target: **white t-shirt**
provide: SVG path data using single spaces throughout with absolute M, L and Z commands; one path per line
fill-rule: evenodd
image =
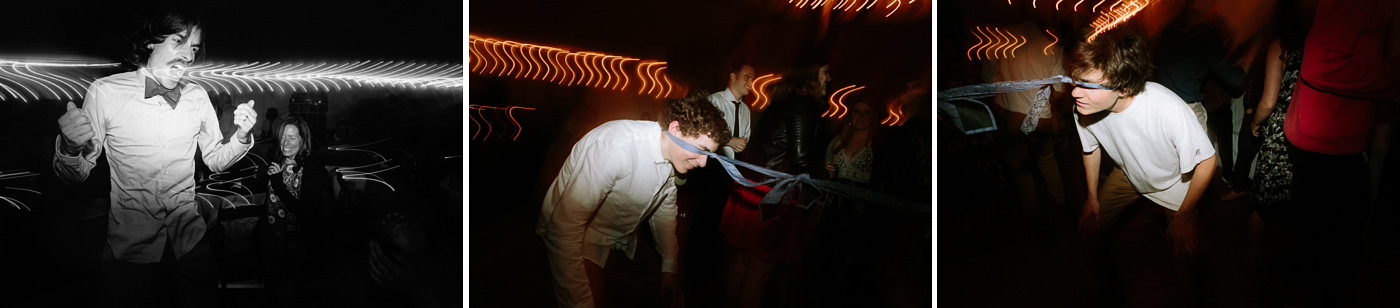
M 1085 154 L 1101 146 L 1105 154 L 1116 161 L 1136 190 L 1151 200 L 1169 209 L 1178 210 L 1183 202 L 1189 187 L 1189 180 L 1182 175 L 1192 171 L 1197 164 L 1214 155 L 1215 151 L 1191 109 L 1174 93 L 1160 84 L 1148 81 L 1145 91 L 1139 94 L 1127 109 L 1120 113 L 1107 112 L 1085 117 L 1075 113 L 1076 125 Z M 1094 119 L 1101 119 L 1090 123 Z

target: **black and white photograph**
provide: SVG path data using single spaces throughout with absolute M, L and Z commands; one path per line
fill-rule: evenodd
M 251 1 L 14 1 L 3 4 L 7 16 L 0 23 L 0 221 L 0 275 L 10 280 L 0 301 L 5 307 L 459 307 L 464 305 L 463 175 L 465 111 L 463 3 L 402 1 L 388 5 L 333 1 Z

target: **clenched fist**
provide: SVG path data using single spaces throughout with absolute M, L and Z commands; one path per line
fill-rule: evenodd
M 91 125 L 91 121 L 82 109 L 77 108 L 72 101 L 67 103 L 67 110 L 58 120 L 64 140 L 61 150 L 65 154 L 72 156 L 76 156 L 90 149 L 95 146 L 94 141 L 95 133 Z
M 257 115 L 253 108 L 255 104 L 254 100 L 249 100 L 247 103 L 239 104 L 234 112 L 234 124 L 238 127 L 235 135 L 241 143 L 250 143 L 250 135 L 251 130 L 257 122 Z

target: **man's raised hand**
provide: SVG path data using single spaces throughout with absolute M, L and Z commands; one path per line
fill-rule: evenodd
M 254 126 L 257 122 L 257 115 L 253 108 L 255 103 L 252 99 L 247 102 L 242 104 L 239 104 L 234 112 L 234 124 L 238 127 L 235 136 L 239 138 L 240 142 L 247 143 L 250 141 L 249 134 Z
M 64 140 L 61 150 L 66 154 L 74 156 L 79 155 L 90 147 L 95 134 L 89 119 L 82 109 L 77 108 L 72 101 L 67 103 L 67 110 L 58 120 Z

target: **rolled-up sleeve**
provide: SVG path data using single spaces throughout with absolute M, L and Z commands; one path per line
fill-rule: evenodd
M 105 144 L 106 130 L 106 114 L 105 109 L 111 104 L 110 95 L 106 89 L 106 82 L 99 81 L 94 83 L 89 87 L 80 111 L 88 117 L 94 134 L 94 145 L 90 151 L 74 156 L 64 155 L 61 150 L 61 144 L 64 138 L 61 134 L 56 137 L 53 167 L 56 175 L 64 182 L 70 184 L 80 183 L 84 181 L 94 166 L 97 158 L 101 155 Z
M 200 131 L 197 137 L 197 141 L 203 155 L 204 164 L 213 172 L 221 172 L 234 163 L 242 159 L 253 145 L 254 141 L 245 144 L 237 140 L 237 135 L 227 143 L 223 142 L 223 134 L 216 114 L 205 92 L 201 90 L 192 92 L 203 97 L 199 101 L 205 102 L 198 105 L 202 107 L 196 114 L 201 120 Z

